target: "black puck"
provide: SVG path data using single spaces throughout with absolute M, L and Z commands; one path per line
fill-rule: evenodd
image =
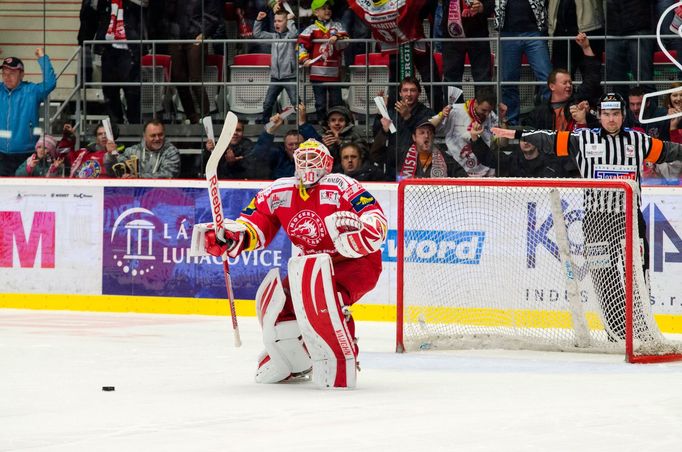
M 115 391 L 115 387 L 113 386 L 103 386 L 102 389 L 102 391 Z

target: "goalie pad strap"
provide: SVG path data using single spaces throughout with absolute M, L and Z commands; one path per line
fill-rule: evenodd
M 295 313 L 304 340 L 313 362 L 313 381 L 321 387 L 354 387 L 356 383 L 356 359 L 354 343 L 346 324 L 346 320 L 336 294 L 331 259 L 326 253 L 292 258 L 289 263 L 289 280 Z

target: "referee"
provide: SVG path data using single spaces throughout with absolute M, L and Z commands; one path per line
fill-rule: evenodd
M 593 129 L 577 129 L 572 132 L 562 132 L 542 130 L 530 132 L 493 128 L 491 132 L 500 137 L 522 139 L 543 150 L 553 149 L 559 157 L 571 156 L 575 161 L 581 176 L 590 179 L 625 178 L 637 181 L 639 187 L 644 162 L 658 164 L 682 159 L 682 148 L 678 143 L 665 142 L 637 131 L 622 128 L 627 105 L 619 93 L 606 93 L 599 100 L 599 116 L 601 128 Z M 625 295 L 619 266 L 623 265 L 621 243 L 613 238 L 608 242 L 609 264 L 599 268 L 589 267 L 596 293 L 606 321 L 607 332 L 611 341 L 619 341 L 625 339 Z M 624 211 L 623 198 L 619 199 L 615 193 L 587 191 L 585 195 L 585 216 L 583 224 L 586 247 L 592 246 L 607 245 L 603 231 L 622 226 Z M 643 245 L 643 265 L 644 275 L 648 274 L 649 260 L 649 249 L 646 237 L 646 225 L 639 206 L 641 202 L 638 196 L 638 232 Z M 635 313 L 634 321 L 636 326 L 646 321 L 641 313 Z M 639 328 L 640 333 L 647 332 L 648 328 Z M 638 290 L 646 292 L 646 287 Z M 648 339 L 640 334 L 640 339 Z

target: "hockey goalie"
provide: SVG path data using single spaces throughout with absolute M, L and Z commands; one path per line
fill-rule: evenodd
M 300 255 L 291 258 L 288 264 L 288 276 L 282 280 L 277 269 L 270 270 L 256 293 L 257 318 L 262 328 L 264 350 L 259 357 L 255 380 L 259 383 L 276 383 L 303 376 L 312 371 L 312 381 L 322 387 L 353 388 L 356 383 L 358 349 L 354 333 L 354 324 L 349 307 L 375 286 L 382 269 L 380 248 L 386 238 L 387 220 L 377 200 L 355 180 L 341 174 L 331 173 L 333 158 L 323 143 L 308 139 L 294 152 L 295 176 L 278 179 L 257 194 L 236 221 L 224 220 L 225 237 L 217 237 L 212 223 L 194 225 L 192 241 L 192 253 L 219 256 L 226 252 L 229 257 L 237 257 L 241 252 L 265 248 L 282 226 L 292 243 L 300 250 Z

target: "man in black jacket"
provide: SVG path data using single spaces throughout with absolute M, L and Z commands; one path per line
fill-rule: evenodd
M 551 178 L 569 177 L 559 158 L 554 154 L 540 151 L 536 146 L 524 141 L 519 141 L 519 144 L 510 146 L 503 152 L 494 153 L 482 139 L 473 140 L 474 131 L 472 129 L 472 149 L 477 158 L 482 164 L 491 168 L 496 168 L 496 176 L 501 177 Z
M 390 121 L 377 116 L 373 128 L 375 138 L 371 153 L 371 160 L 379 164 L 389 180 L 395 180 L 396 172 L 396 164 L 399 153 L 410 147 L 412 143 L 412 135 L 417 126 L 435 115 L 433 110 L 417 100 L 422 90 L 419 80 L 413 77 L 407 77 L 401 81 L 399 88 L 400 100 L 396 102 L 394 106 L 388 106 Z M 389 125 L 391 121 L 396 128 L 397 133 L 389 133 Z
M 606 81 L 628 81 L 628 73 L 632 73 L 636 81 L 649 81 L 653 79 L 653 54 L 655 47 L 655 40 L 651 39 L 610 39 L 606 41 Z M 607 0 L 605 12 L 606 18 L 606 33 L 610 36 L 646 35 L 653 34 L 652 24 L 654 2 L 650 0 Z M 628 85 L 614 85 L 612 90 L 619 93 L 624 99 L 627 95 Z M 654 92 L 655 86 L 648 84 L 636 83 L 642 85 L 647 92 Z M 639 57 L 639 66 L 636 64 Z
M 206 51 L 206 47 L 200 44 L 202 40 L 213 36 L 223 18 L 223 2 L 216 0 L 166 0 L 162 1 L 161 20 L 157 31 L 161 39 L 185 40 L 190 38 L 197 41 L 192 43 L 170 43 L 168 47 L 172 62 L 171 71 L 171 78 L 173 82 L 196 82 L 196 86 L 178 86 L 177 91 L 187 119 L 192 123 L 198 123 L 201 116 L 207 115 L 210 109 L 208 97 L 205 88 L 199 84 L 203 79 L 203 65 Z M 199 107 L 200 112 L 196 111 L 195 102 Z M 160 1 L 155 0 L 155 4 Z
M 111 40 L 111 44 L 95 44 L 94 53 L 101 55 L 102 82 L 140 82 L 141 45 L 133 43 L 119 43 L 115 41 L 146 39 L 148 23 L 147 18 L 148 0 L 121 0 L 120 7 L 116 4 L 113 16 L 117 19 L 112 21 L 112 2 L 99 0 L 94 10 L 91 2 L 83 2 L 80 13 L 81 23 L 77 39 L 80 45 L 85 40 Z M 140 85 L 134 86 L 103 86 L 102 89 L 108 114 L 113 123 L 124 124 L 124 115 L 130 123 L 140 123 Z M 120 89 L 123 89 L 126 101 L 125 113 L 120 98 Z M 122 18 L 122 25 L 118 22 Z
M 595 104 L 600 95 L 600 62 L 593 52 L 588 39 L 584 33 L 579 33 L 575 40 L 583 50 L 584 58 L 584 67 L 583 82 L 579 89 L 574 88 L 570 73 L 566 69 L 560 68 L 555 69 L 551 72 L 547 82 L 551 94 L 550 99 L 537 106 L 530 114 L 526 125 L 539 129 L 546 129 L 562 131 L 570 131 L 582 127 L 598 127 L 598 121 L 590 112 L 589 104 Z
M 443 73 L 445 82 L 462 83 L 466 55 L 468 55 L 471 65 L 472 76 L 475 82 L 491 82 L 491 50 L 489 41 L 471 41 L 465 38 L 485 38 L 489 37 L 487 18 L 494 10 L 495 0 L 443 0 L 443 19 L 441 23 L 442 37 L 449 39 L 443 42 Z M 448 98 L 445 103 L 453 103 Z

